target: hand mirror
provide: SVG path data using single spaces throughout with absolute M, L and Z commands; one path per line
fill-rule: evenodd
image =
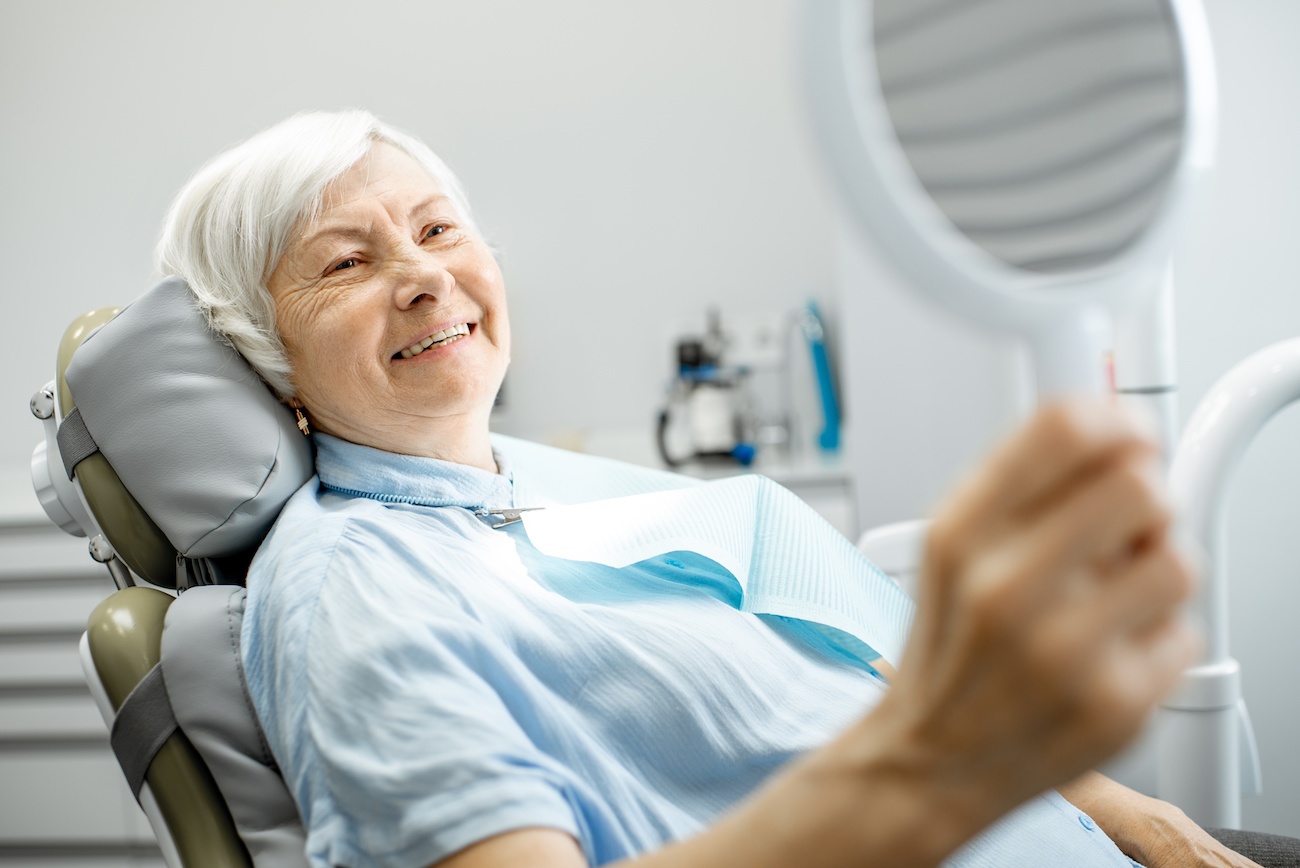
M 1039 396 L 1105 389 L 1112 314 L 1158 286 L 1192 188 L 1213 159 L 1214 76 L 1203 12 L 1192 0 L 805 0 L 805 50 L 815 126 L 851 214 L 914 286 L 972 320 L 1025 336 L 1033 352 Z

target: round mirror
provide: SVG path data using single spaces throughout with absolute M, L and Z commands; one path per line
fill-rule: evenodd
M 1213 82 L 1207 35 L 1199 6 L 1180 0 L 806 0 L 806 50 L 814 119 L 850 211 L 913 285 L 976 321 L 1025 335 L 1033 351 L 1040 394 L 1102 389 L 1105 385 L 1110 313 L 1158 286 L 1190 188 L 1212 159 Z

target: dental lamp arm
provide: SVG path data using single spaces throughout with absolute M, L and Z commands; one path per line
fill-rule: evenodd
M 1206 559 L 1203 585 L 1192 604 L 1192 612 L 1204 623 L 1205 637 L 1202 659 L 1185 674 L 1182 687 L 1161 710 L 1157 779 L 1160 796 L 1178 805 L 1201 825 L 1238 828 L 1243 767 L 1252 790 L 1258 789 L 1259 763 L 1241 696 L 1239 664 L 1229 654 L 1227 563 L 1225 540 L 1227 484 L 1242 455 L 1259 430 L 1278 412 L 1300 398 L 1300 337 L 1268 346 L 1239 363 L 1217 382 L 1192 414 L 1174 457 L 1169 483 L 1187 531 L 1200 543 Z
M 1193 611 L 1204 620 L 1206 633 L 1201 665 L 1216 665 L 1229 659 L 1227 606 L 1226 553 L 1224 542 L 1227 485 L 1240 458 L 1256 435 L 1275 414 L 1300 398 L 1300 337 L 1266 347 L 1236 365 L 1216 383 L 1196 409 L 1188 423 L 1175 454 L 1170 477 L 1171 490 L 1188 530 L 1203 548 L 1207 561 L 1203 587 L 1193 602 Z

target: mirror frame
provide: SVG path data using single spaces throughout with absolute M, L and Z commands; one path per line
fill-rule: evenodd
M 1004 263 L 960 233 L 924 189 L 898 140 L 882 94 L 875 63 L 871 0 L 803 0 L 804 65 L 814 125 L 845 203 L 862 231 L 876 240 L 904 277 L 920 291 L 973 320 L 994 328 L 1024 333 L 1052 327 L 1065 316 L 1085 316 L 1099 307 L 1114 312 L 1135 303 L 1159 285 L 1177 233 L 1185 219 L 1188 203 L 1214 161 L 1217 97 L 1208 27 L 1199 0 L 1166 0 L 1183 60 L 1186 101 L 1181 152 L 1163 199 L 1149 228 L 1131 246 L 1105 265 L 1071 274 L 1033 273 Z

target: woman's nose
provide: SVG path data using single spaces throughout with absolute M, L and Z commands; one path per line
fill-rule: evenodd
M 397 278 L 394 282 L 394 303 L 401 309 L 409 309 L 424 300 L 440 303 L 445 301 L 455 287 L 455 278 L 440 259 L 422 251 L 418 251 L 404 258 L 397 264 Z

